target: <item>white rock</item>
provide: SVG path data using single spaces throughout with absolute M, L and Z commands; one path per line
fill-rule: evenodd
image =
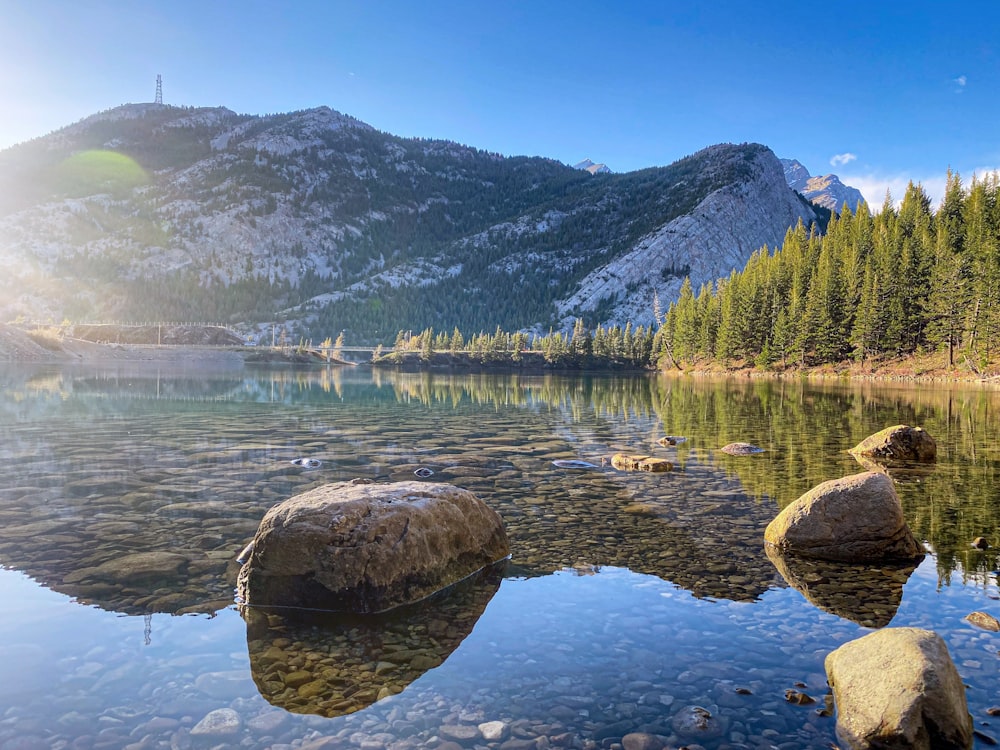
M 488 741 L 499 741 L 504 739 L 507 735 L 509 731 L 509 727 L 505 722 L 497 720 L 482 723 L 478 725 L 479 731 L 484 739 Z
M 191 735 L 205 737 L 229 737 L 240 732 L 243 725 L 240 715 L 231 708 L 223 708 L 211 711 L 191 729 Z

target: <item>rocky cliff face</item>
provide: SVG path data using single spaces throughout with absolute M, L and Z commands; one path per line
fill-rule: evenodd
M 864 202 L 864 198 L 858 189 L 843 184 L 837 175 L 833 174 L 818 176 L 811 176 L 808 170 L 797 160 L 789 159 L 780 159 L 788 186 L 800 193 L 811 201 L 830 210 L 839 212 L 845 203 L 853 212 L 859 203 Z
M 398 138 L 326 107 L 263 117 L 239 115 L 225 108 L 198 109 L 147 104 L 124 106 L 96 115 L 50 135 L 0 153 L 0 260 L 7 272 L 0 280 L 0 315 L 48 320 L 208 321 L 235 324 L 285 320 L 316 339 L 348 329 L 354 342 L 390 338 L 400 329 L 548 328 L 581 315 L 589 324 L 651 321 L 654 288 L 665 310 L 688 272 L 696 285 L 729 273 L 763 243 L 775 244 L 798 218 L 812 222 L 812 213 L 783 183 L 777 159 L 766 147 L 754 144 L 713 146 L 668 166 L 621 174 L 592 175 L 545 158 L 507 157 L 445 141 Z
M 752 253 L 765 245 L 775 248 L 782 239 L 786 229 L 801 220 L 808 225 L 816 218 L 814 213 L 787 188 L 780 165 L 770 150 L 761 150 L 750 160 L 747 178 L 711 192 L 691 212 L 677 218 L 640 239 L 630 250 L 606 265 L 588 274 L 571 296 L 559 304 L 559 312 L 580 314 L 604 308 L 613 320 L 630 320 L 637 324 L 650 325 L 653 321 L 654 292 L 665 311 L 667 302 L 677 299 L 684 277 L 689 276 L 696 293 L 701 285 L 729 275 L 732 270 L 742 268 Z M 712 147 L 703 152 L 711 160 L 730 161 L 738 157 L 725 147 Z

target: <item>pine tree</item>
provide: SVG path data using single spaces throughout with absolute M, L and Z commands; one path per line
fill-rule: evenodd
M 742 334 L 740 317 L 740 291 L 738 274 L 734 272 L 725 280 L 720 280 L 717 293 L 720 315 L 716 338 L 714 356 L 725 364 L 742 354 L 744 341 Z
M 678 300 L 671 308 L 674 313 L 674 325 L 673 342 L 674 354 L 677 359 L 683 361 L 689 361 L 694 358 L 697 349 L 698 333 L 698 323 L 694 296 L 692 286 L 689 277 L 685 277 L 680 290 Z
M 421 357 L 425 361 L 430 359 L 433 352 L 432 346 L 433 338 L 433 328 L 426 328 L 421 334 L 419 338 Z
M 862 363 L 877 351 L 878 332 L 878 315 L 877 306 L 880 293 L 878 282 L 878 276 L 874 266 L 874 261 L 870 256 L 866 262 L 862 284 L 861 297 L 855 313 L 850 339 L 855 359 Z
M 955 350 L 961 343 L 962 317 L 969 304 L 968 296 L 969 282 L 968 256 L 963 252 L 965 231 L 963 211 L 965 197 L 959 176 L 948 170 L 945 195 L 935 217 L 936 237 L 933 267 L 931 271 L 931 291 L 928 302 L 928 314 L 927 337 L 930 344 L 936 348 L 943 347 L 947 349 L 949 366 L 954 366 Z
M 979 180 L 974 177 L 966 203 L 965 220 L 965 248 L 969 255 L 973 280 L 967 326 L 969 337 L 968 346 L 980 363 L 986 363 L 999 344 L 997 340 L 1000 333 L 1000 311 L 997 306 L 1000 293 L 1000 244 L 996 223 L 995 204 L 997 196 L 996 176 L 991 180 Z
M 910 183 L 900 208 L 896 225 L 898 254 L 897 267 L 898 285 L 901 301 L 901 351 L 907 353 L 916 352 L 925 342 L 924 330 L 927 320 L 927 310 L 929 302 L 930 278 L 934 254 L 934 244 L 931 226 L 930 199 L 921 186 Z
M 586 328 L 582 319 L 577 317 L 574 327 L 572 337 L 570 344 L 570 352 L 576 362 L 581 363 L 585 362 L 591 356 L 593 348 L 592 338 L 589 329 Z

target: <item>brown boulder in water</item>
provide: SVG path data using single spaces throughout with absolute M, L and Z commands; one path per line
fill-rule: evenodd
M 253 606 L 279 606 L 366 613 L 382 612 L 426 597 L 509 555 L 508 539 L 499 515 L 472 493 L 453 485 L 411 481 L 391 484 L 354 485 L 346 482 L 326 485 L 286 500 L 268 511 L 257 530 L 251 552 L 238 577 L 238 593 L 244 603 Z
M 825 482 L 808 491 L 781 511 L 765 529 L 765 542 L 781 550 L 819 559 L 853 561 L 888 559 L 915 559 L 923 555 L 923 550 L 907 526 L 901 505 L 890 477 L 876 472 L 867 472 Z
M 964 686 L 942 638 L 933 632 L 915 628 L 885 628 L 844 644 L 826 656 L 825 668 L 837 708 L 837 736 L 843 745 L 854 750 L 862 748 L 910 748 L 914 750 L 967 750 L 972 746 L 973 722 L 968 710 Z
M 618 470 L 625 471 L 669 472 L 673 467 L 672 463 L 664 459 L 643 455 L 629 455 L 620 453 L 613 455 L 611 462 L 612 466 Z
M 932 462 L 936 460 L 936 444 L 932 437 L 922 428 L 905 425 L 896 425 L 880 431 L 866 438 L 848 452 L 857 456 L 870 457 L 878 461 L 919 462 Z

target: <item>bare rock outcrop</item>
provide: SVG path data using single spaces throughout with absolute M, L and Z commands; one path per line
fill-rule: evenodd
M 727 276 L 732 270 L 742 268 L 753 253 L 765 245 L 773 247 L 780 243 L 788 228 L 795 226 L 800 218 L 807 227 L 817 217 L 786 184 L 781 164 L 769 149 L 761 149 L 739 166 L 745 178 L 710 193 L 691 211 L 680 216 L 638 240 L 631 250 L 588 274 L 570 297 L 556 304 L 569 326 L 580 312 L 597 310 L 610 301 L 614 302 L 609 320 L 644 325 L 653 325 L 652 301 L 654 290 L 663 304 L 677 299 L 685 277 L 689 277 L 696 291 L 703 283 Z M 710 147 L 699 153 L 715 161 L 717 170 L 744 159 L 738 148 L 727 145 Z
M 264 517 L 253 540 L 253 546 L 238 577 L 238 591 L 243 603 L 254 606 L 277 606 L 371 613 L 418 601 L 509 555 L 509 544 L 500 516 L 469 491 L 446 484 L 402 482 L 393 484 L 329 484 L 299 495 L 272 507 Z
M 832 687 L 837 710 L 837 735 L 841 742 L 852 750 L 883 748 L 908 748 L 914 750 L 965 750 L 973 745 L 973 724 L 967 706 L 964 686 L 942 638 L 934 632 L 916 628 L 891 628 L 877 631 L 845 644 L 828 655 L 825 664 L 828 681 Z
M 885 559 L 913 559 L 923 556 L 922 548 L 907 526 L 900 502 L 890 477 L 876 472 L 866 472 L 825 482 L 811 489 L 781 511 L 765 530 L 765 542 L 783 551 L 807 557 L 831 560 L 858 561 Z

